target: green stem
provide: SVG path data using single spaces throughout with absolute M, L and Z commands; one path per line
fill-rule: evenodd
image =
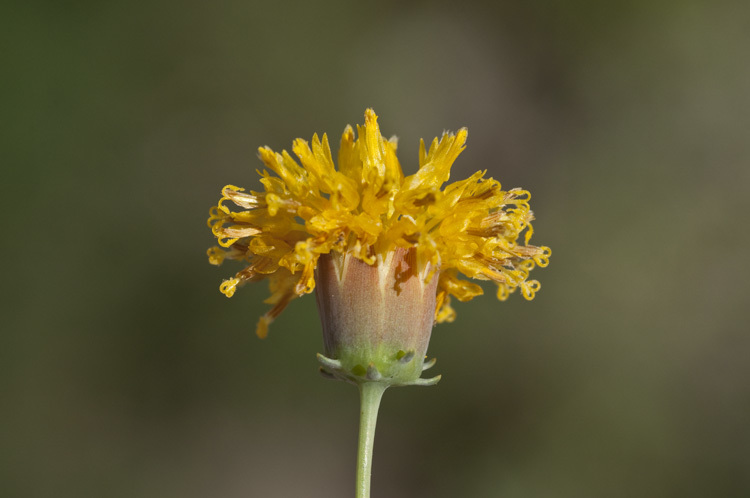
M 382 396 L 387 386 L 378 382 L 370 382 L 366 381 L 359 384 L 360 396 L 360 418 L 359 441 L 357 465 L 356 498 L 370 498 L 370 482 L 375 431 L 378 411 Z

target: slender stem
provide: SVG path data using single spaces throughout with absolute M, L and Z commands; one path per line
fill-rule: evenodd
M 364 382 L 359 384 L 360 396 L 360 418 L 359 441 L 357 465 L 356 498 L 370 498 L 370 482 L 375 431 L 378 411 L 382 396 L 387 386 L 378 382 Z

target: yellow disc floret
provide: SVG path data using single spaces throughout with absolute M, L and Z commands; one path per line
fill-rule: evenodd
M 415 248 L 419 275 L 427 281 L 438 277 L 436 322 L 452 321 L 455 317 L 450 297 L 466 302 L 483 293 L 481 286 L 459 278 L 459 273 L 477 280 L 491 280 L 498 286 L 497 299 L 504 300 L 519 287 L 525 299 L 532 299 L 541 286 L 537 280 L 527 280 L 534 266 L 547 267 L 551 249 L 530 245 L 533 215 L 529 205 L 530 193 L 520 189 L 502 190 L 500 183 L 481 172 L 441 188 L 449 180 L 451 166 L 465 147 L 467 129 L 435 138 L 428 149 L 420 142 L 418 172 L 405 178 L 396 154 L 398 141 L 382 137 L 374 111 L 365 111 L 365 125 L 357 127 L 357 139 L 351 126 L 344 130 L 338 155 L 338 170 L 334 164 L 327 136 L 313 136 L 311 144 L 301 138 L 294 141 L 292 149 L 299 163 L 287 152 L 276 153 L 266 146 L 259 149 L 259 156 L 267 169 L 260 172 L 264 192 L 248 192 L 231 185 L 224 187 L 218 204 L 211 208 L 208 223 L 220 246 L 208 250 L 209 263 L 219 266 L 226 259 L 246 261 L 247 266 L 220 286 L 220 291 L 230 298 L 238 287 L 250 281 L 270 279 L 271 295 L 266 302 L 275 306 L 260 319 L 256 333 L 264 338 L 272 321 L 292 299 L 315 290 L 315 269 L 321 255 L 333 252 L 347 253 L 372 266 L 398 248 Z M 523 246 L 517 240 L 525 230 Z

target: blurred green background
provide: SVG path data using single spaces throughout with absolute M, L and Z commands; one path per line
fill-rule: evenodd
M 750 351 L 747 262 L 750 165 L 750 10 L 746 2 L 650 1 L 498 2 L 492 6 L 446 2 L 155 2 L 15 2 L 0 16 L 3 263 L 0 356 L 0 495 L 10 497 L 327 497 L 353 495 L 358 407 L 356 389 L 318 377 L 315 355 L 322 347 L 314 297 L 294 301 L 262 342 L 253 335 L 266 285 L 247 286 L 228 301 L 217 288 L 237 267 L 209 267 L 204 252 L 214 241 L 204 222 L 225 183 L 257 188 L 257 146 L 290 149 L 292 139 L 326 131 L 336 145 L 346 123 L 361 123 L 366 106 L 376 109 L 384 134 L 400 136 L 399 154 L 407 174 L 416 171 L 418 140 L 467 125 L 469 146 L 455 164 L 453 180 L 484 168 L 507 187 L 527 187 L 537 219 L 534 242 L 553 247 L 551 266 L 534 272 L 544 287 L 531 304 L 517 295 L 502 304 L 491 295 L 457 306 L 458 320 L 435 328 L 430 350 L 444 379 L 437 387 L 393 389 L 384 398 L 375 450 L 373 497 L 750 497 Z

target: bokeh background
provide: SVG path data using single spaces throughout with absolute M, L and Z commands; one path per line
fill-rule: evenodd
M 458 321 L 435 328 L 430 353 L 438 358 L 439 387 L 389 390 L 381 410 L 374 462 L 373 497 L 750 497 L 750 340 L 747 314 L 750 274 L 747 267 L 750 164 L 750 10 L 746 2 L 670 1 L 497 2 L 491 5 L 448 2 L 205 2 L 15 2 L 0 15 L 3 263 L 0 348 L 0 495 L 10 497 L 327 497 L 352 496 L 358 410 L 356 389 L 318 377 L 315 355 L 323 346 L 313 297 L 295 301 L 262 342 L 253 335 L 266 285 L 247 286 L 228 301 L 217 288 L 236 268 L 208 266 L 204 251 L 214 243 L 204 219 L 225 183 L 257 188 L 257 147 L 290 148 L 292 139 L 327 131 L 336 145 L 346 123 L 361 123 L 366 106 L 378 111 L 383 132 L 400 136 L 400 158 L 408 174 L 416 169 L 418 140 L 467 125 L 469 145 L 454 167 L 454 180 L 483 168 L 506 186 L 530 189 L 537 218 L 534 242 L 553 247 L 551 266 L 534 272 L 544 287 L 532 303 L 516 295 L 504 304 L 489 296 L 458 306 Z

